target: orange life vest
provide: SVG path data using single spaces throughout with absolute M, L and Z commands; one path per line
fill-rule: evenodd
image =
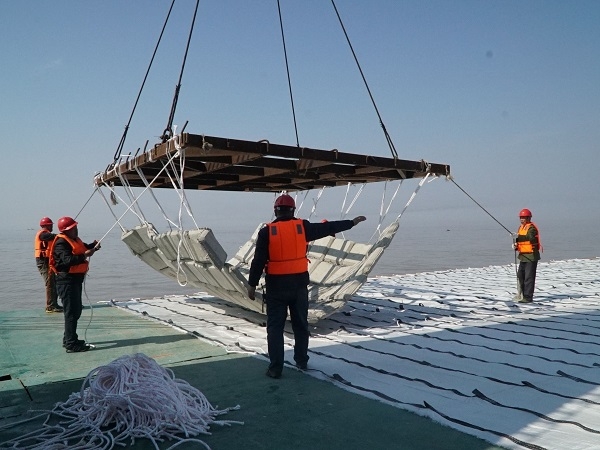
M 539 250 L 543 252 L 539 230 L 535 224 L 531 222 L 521 225 L 518 231 L 518 236 L 527 236 L 528 231 L 530 227 L 534 227 L 537 232 L 537 243 L 532 243 L 528 240 L 522 241 L 517 241 L 517 250 L 521 253 L 532 253 Z
M 269 242 L 269 257 L 266 268 L 266 273 L 276 275 L 305 273 L 308 269 L 308 260 L 306 256 L 307 243 L 302 219 L 293 219 L 268 224 Z
M 53 253 L 55 244 L 59 238 L 62 238 L 68 242 L 72 248 L 73 254 L 76 255 L 81 255 L 85 253 L 87 249 L 85 245 L 81 239 L 77 238 L 73 240 L 63 234 L 58 234 L 52 243 L 51 243 L 49 251 L 47 252 L 49 256 L 49 265 L 51 270 L 56 273 L 57 271 L 56 266 L 56 262 Z M 88 270 L 89 263 L 87 260 L 82 263 L 70 266 L 68 273 L 73 274 L 85 274 Z
M 38 231 L 35 237 L 34 242 L 34 258 L 48 258 L 49 254 L 48 250 L 51 243 L 52 242 L 40 240 L 40 235 L 45 232 L 50 232 L 46 229 L 42 228 L 42 229 Z

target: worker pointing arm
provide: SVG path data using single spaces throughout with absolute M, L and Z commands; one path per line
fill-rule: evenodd
M 284 361 L 284 347 L 283 332 L 289 308 L 290 318 L 294 335 L 294 359 L 298 368 L 302 370 L 307 369 L 309 332 L 308 327 L 308 285 L 310 281 L 308 269 L 307 248 L 308 242 L 349 229 L 366 219 L 363 215 L 350 220 L 344 220 L 319 223 L 314 223 L 294 217 L 295 203 L 291 196 L 284 194 L 276 199 L 274 206 L 275 220 L 264 227 L 258 233 L 254 257 L 250 268 L 248 294 L 250 299 L 255 299 L 255 289 L 264 270 L 265 274 L 267 316 L 267 338 L 270 363 L 266 375 L 272 378 L 281 377 Z

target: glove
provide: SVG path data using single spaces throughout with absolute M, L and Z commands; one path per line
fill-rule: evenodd
M 364 216 L 358 216 L 353 219 L 352 218 L 354 226 L 361 222 L 366 220 L 366 217 Z

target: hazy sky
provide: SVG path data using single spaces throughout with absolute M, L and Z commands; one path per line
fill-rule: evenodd
M 335 1 L 379 109 L 401 158 L 451 164 L 454 180 L 504 223 L 516 228 L 516 214 L 523 206 L 532 209 L 537 219 L 584 212 L 587 217 L 598 218 L 599 198 L 597 171 L 600 166 L 600 1 L 467 1 L 339 0 Z M 76 215 L 93 192 L 93 175 L 110 164 L 129 117 L 171 1 L 3 0 L 0 4 L 0 114 L 2 118 L 4 171 L 1 179 L 3 225 L 35 228 L 41 216 Z M 201 0 L 174 123 L 192 133 L 295 145 L 276 0 Z M 281 1 L 301 146 L 391 156 L 378 121 L 330 2 L 323 0 Z M 156 142 L 166 125 L 195 3 L 191 0 L 178 0 L 129 132 L 124 154 Z M 272 196 L 265 194 L 220 194 L 207 204 L 200 193 L 189 193 L 200 221 L 226 211 L 236 223 L 252 216 L 268 218 Z M 481 218 L 483 213 L 451 183 L 437 181 L 425 187 L 414 208 L 440 209 L 440 222 L 450 210 Z M 109 228 L 114 221 L 99 197 L 95 195 L 80 216 L 80 220 Z

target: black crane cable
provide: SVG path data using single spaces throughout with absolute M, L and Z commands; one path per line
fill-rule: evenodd
M 378 118 L 393 157 L 397 159 L 398 157 L 394 144 L 386 128 L 363 71 L 361 67 L 334 0 L 330 0 L 364 83 Z M 131 122 L 139 101 L 167 25 L 176 0 L 173 0 L 166 17 L 151 59 L 123 134 L 114 156 L 113 165 L 120 158 Z M 197 0 L 191 25 L 177 85 L 176 86 L 170 113 L 168 121 L 161 137 L 163 143 L 172 136 L 172 125 L 175 114 L 184 71 L 199 6 L 199 0 Z M 295 110 L 285 39 L 281 10 L 280 5 L 280 0 L 277 1 L 280 25 L 290 98 L 297 146 L 300 147 L 299 142 Z M 460 186 L 456 182 L 452 177 L 449 177 L 452 182 L 478 206 L 513 237 L 513 233 L 501 223 L 490 213 Z M 516 262 L 516 252 L 515 254 L 515 264 Z
M 378 117 L 389 147 L 393 157 L 398 158 L 396 150 L 392 140 L 386 128 L 374 99 L 367 81 L 352 45 L 334 0 L 330 0 L 332 4 L 341 27 L 343 31 L 366 88 L 374 108 Z M 297 147 L 299 147 L 298 133 L 296 119 L 289 68 L 285 40 L 282 17 L 280 5 L 280 0 L 277 2 L 284 53 L 287 75 L 290 98 L 296 136 Z M 448 178 L 468 197 L 496 222 L 512 236 L 514 235 L 510 230 L 501 223 L 469 194 L 464 189 L 458 185 L 452 177 Z M 515 254 L 515 265 L 516 263 L 516 252 Z
M 115 153 L 113 163 L 115 163 L 120 158 L 125 142 L 128 131 L 135 111 L 137 107 L 139 101 L 147 79 L 151 68 L 153 64 L 157 51 L 162 39 L 165 30 L 171 14 L 175 1 L 176 0 L 172 0 L 171 4 L 156 45 L 150 62 L 145 75 L 141 86 L 138 93 L 137 97 L 126 126 L 117 149 Z
M 292 113 L 294 125 L 296 141 L 297 147 L 300 147 L 298 135 L 298 131 L 293 97 L 291 81 L 286 47 L 284 31 L 281 11 L 280 4 L 280 0 L 277 0 L 277 4 L 278 8 L 279 18 L 281 33 L 284 55 L 287 75 L 288 86 L 291 104 Z
M 176 110 L 180 88 L 188 53 L 193 32 L 198 9 L 199 5 L 199 0 L 196 0 L 196 4 L 193 17 L 191 24 L 189 33 L 184 56 L 181 67 L 178 83 L 175 89 L 171 110 L 167 124 L 165 128 L 161 137 L 163 143 L 173 136 L 172 126 Z
M 388 133 L 372 94 L 361 67 L 346 30 L 338 11 L 334 0 L 331 0 L 334 9 L 349 46 L 362 78 L 372 103 L 378 117 L 380 125 L 383 131 L 387 142 L 393 157 L 393 158 L 397 159 L 398 155 L 392 140 Z
M 513 240 L 513 247 L 516 243 L 516 236 L 506 227 L 501 223 L 490 213 L 470 195 L 460 186 L 456 182 L 452 177 L 448 177 L 461 191 L 495 221 L 510 234 Z M 518 277 L 517 254 L 516 247 L 514 247 L 514 262 L 515 272 L 517 283 L 517 297 L 522 295 L 520 282 Z
M 490 213 L 480 204 L 470 195 L 461 187 L 460 187 L 452 177 L 450 177 L 450 180 L 468 197 L 487 214 L 496 222 L 503 228 L 512 236 L 513 234 L 510 230 L 501 223 Z
M 370 89 L 363 72 L 355 52 L 349 38 L 344 25 L 340 16 L 334 0 L 331 1 L 341 27 L 343 31 L 358 68 L 374 108 L 378 117 L 393 157 L 398 158 L 396 150 L 392 140 L 387 131 L 380 114 Z M 458 185 L 452 177 L 448 177 L 452 182 L 479 207 L 512 236 L 513 236 L 513 233 L 501 223 L 469 194 L 464 189 Z

